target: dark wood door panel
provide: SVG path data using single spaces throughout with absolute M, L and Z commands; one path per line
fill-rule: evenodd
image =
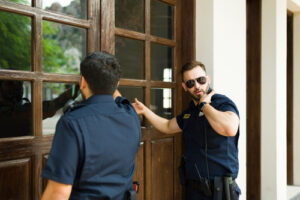
M 174 184 L 174 139 L 173 137 L 167 138 L 156 140 L 151 141 L 151 165 L 152 183 L 151 192 L 153 200 L 161 200 L 174 199 L 174 190 L 173 192 Z
M 10 200 L 31 200 L 32 198 L 32 173 L 32 162 L 30 158 L 14 160 L 0 162 L 0 195 L 1 199 Z
M 145 145 L 144 147 L 144 142 L 141 142 L 141 144 L 139 148 L 138 152 L 136 156 L 136 169 L 135 174 L 133 178 L 133 181 L 138 181 L 140 185 L 139 190 L 137 195 L 137 199 L 142 200 L 144 200 L 145 182 L 144 177 L 144 169 L 145 162 L 144 158 L 145 158 L 144 154 L 145 150 L 144 151 Z
M 27 157 L 30 157 L 38 153 L 44 154 L 49 152 L 50 148 L 51 148 L 52 140 L 53 136 L 38 137 L 34 137 L 30 136 L 29 137 L 9 138 L 0 139 L 0 161 L 4 161 L 8 160 L 19 159 Z

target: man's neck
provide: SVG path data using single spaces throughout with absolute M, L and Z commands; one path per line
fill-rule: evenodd
M 93 93 L 88 89 L 83 91 L 82 90 L 82 95 L 85 100 L 86 100 L 93 96 Z
M 195 106 L 197 106 L 199 104 L 199 100 L 197 101 L 193 99 L 192 99 Z

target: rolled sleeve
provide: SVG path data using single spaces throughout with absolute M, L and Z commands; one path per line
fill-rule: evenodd
M 53 141 L 51 150 L 45 167 L 42 172 L 42 177 L 66 184 L 73 184 L 76 174 L 78 164 L 79 160 L 79 149 L 78 138 L 75 133 L 74 128 L 71 123 L 67 119 L 61 118 L 57 124 L 56 128 L 56 132 Z

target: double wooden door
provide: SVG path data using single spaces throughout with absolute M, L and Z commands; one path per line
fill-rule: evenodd
M 0 199 L 39 199 L 47 183 L 40 176 L 50 150 L 57 120 L 63 113 L 63 107 L 66 102 L 76 96 L 75 86 L 79 79 L 79 62 L 89 52 L 101 50 L 115 54 L 122 66 L 122 75 L 119 89 L 131 102 L 135 96 L 158 114 L 166 118 L 172 118 L 181 111 L 182 107 L 181 81 L 179 72 L 183 56 L 182 49 L 185 45 L 182 39 L 183 30 L 181 24 L 183 9 L 188 4 L 193 5 L 194 1 L 187 1 L 183 7 L 181 0 L 70 0 L 59 3 L 48 0 L 0 0 L 0 180 Z M 147 199 L 164 200 L 182 199 L 182 194 L 178 179 L 177 169 L 182 151 L 182 143 L 181 134 L 165 135 L 156 131 L 146 120 L 141 117 L 142 133 L 142 141 L 136 160 L 137 166 L 134 180 L 139 181 L 141 187 L 138 196 L 139 200 Z

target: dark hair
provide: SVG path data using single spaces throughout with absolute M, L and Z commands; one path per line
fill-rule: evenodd
M 183 65 L 181 70 L 182 82 L 184 81 L 184 76 L 183 78 L 184 72 L 185 72 L 190 70 L 198 66 L 202 68 L 204 71 L 205 73 L 206 71 L 206 69 L 204 64 L 198 61 L 192 61 L 190 62 L 189 62 Z
M 80 70 L 81 74 L 86 80 L 93 94 L 112 94 L 116 90 L 118 81 L 119 81 L 121 72 L 120 65 L 115 56 L 112 55 L 106 52 L 95 52 L 90 54 L 81 62 L 80 66 Z

